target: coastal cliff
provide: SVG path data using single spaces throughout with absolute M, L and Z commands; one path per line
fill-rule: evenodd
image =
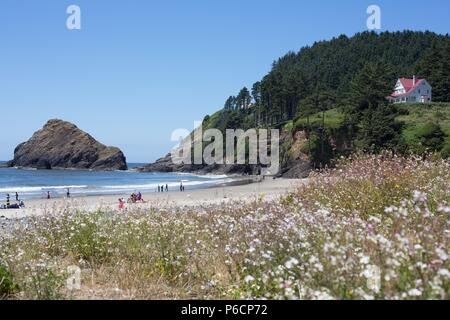
M 281 132 L 280 141 L 281 148 L 280 153 L 280 171 L 275 175 L 279 177 L 290 178 L 307 178 L 313 168 L 310 160 L 303 150 L 307 142 L 306 137 L 304 132 L 299 132 L 293 136 L 289 131 L 283 129 Z M 237 164 L 225 165 L 216 164 L 212 165 L 202 164 L 175 164 L 170 153 L 165 156 L 152 163 L 136 169 L 141 172 L 176 172 L 202 174 L 223 175 L 256 175 L 260 174 L 261 167 L 257 165 L 241 165 Z
M 81 130 L 72 123 L 57 119 L 53 119 L 48 121 L 42 129 L 34 133 L 30 140 L 17 146 L 14 152 L 14 159 L 9 162 L 7 166 L 14 167 L 25 167 L 41 169 L 76 169 L 99 170 L 127 170 L 126 158 L 120 149 L 103 145 L 87 133 Z

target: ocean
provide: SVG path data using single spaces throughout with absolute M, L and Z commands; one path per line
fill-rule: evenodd
M 4 199 L 9 192 L 11 199 L 15 199 L 15 192 L 18 192 L 21 199 L 28 199 L 45 198 L 49 190 L 52 198 L 65 197 L 68 187 L 72 196 L 77 197 L 81 196 L 122 195 L 128 195 L 134 192 L 140 192 L 144 193 L 153 192 L 157 192 L 158 185 L 169 185 L 169 192 L 178 192 L 181 180 L 187 190 L 211 187 L 231 180 L 226 176 L 203 176 L 179 173 L 141 173 L 135 172 L 131 169 L 140 165 L 129 163 L 130 170 L 126 171 L 114 171 L 110 172 L 96 171 L 64 170 L 41 170 L 6 168 L 0 168 L 0 202 Z

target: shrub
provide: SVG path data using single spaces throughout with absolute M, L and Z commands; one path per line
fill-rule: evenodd
M 448 142 L 446 143 L 441 151 L 441 157 L 445 159 L 446 159 L 450 158 L 450 141 L 446 141 Z
M 19 289 L 18 285 L 13 281 L 13 277 L 11 273 L 9 271 L 6 266 L 5 266 L 0 263 L 0 298 L 2 297 L 6 297 L 15 292 Z
M 426 123 L 418 132 L 418 138 L 421 146 L 427 151 L 432 152 L 436 152 L 440 151 L 443 147 L 446 135 L 438 124 L 434 123 Z
M 30 267 L 30 274 L 26 281 L 24 285 L 25 289 L 25 298 L 29 299 L 42 300 L 55 300 L 62 299 L 64 296 L 61 291 L 65 282 L 65 277 L 56 273 L 50 266 L 38 264 Z

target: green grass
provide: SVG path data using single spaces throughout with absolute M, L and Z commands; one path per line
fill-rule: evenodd
M 336 108 L 334 109 L 330 109 L 325 112 L 325 127 L 336 129 L 340 127 L 344 120 L 344 114 Z M 322 125 L 323 118 L 322 112 L 321 112 L 311 115 L 309 119 L 310 125 L 315 126 Z M 301 128 L 307 126 L 308 122 L 307 116 L 296 120 L 295 125 L 296 128 Z
M 404 105 L 400 106 L 401 109 L 408 112 L 408 114 L 400 116 L 396 119 L 405 123 L 405 127 L 403 134 L 405 141 L 409 144 L 414 142 L 420 131 L 423 126 L 428 123 L 437 123 L 447 135 L 446 144 L 450 144 L 450 103 L 431 103 L 429 104 L 424 104 Z
M 293 121 L 289 121 L 284 125 L 283 129 L 287 131 L 288 132 L 292 132 L 293 128 L 294 128 L 294 124 Z
M 420 134 L 426 125 L 432 123 L 438 124 L 447 136 L 444 144 L 448 150 L 450 147 L 450 103 L 430 103 L 426 104 L 407 104 L 397 105 L 403 115 L 397 117 L 396 120 L 403 122 L 405 126 L 402 133 L 404 139 L 407 145 L 413 147 L 417 146 Z M 342 125 L 345 116 L 339 109 L 335 108 L 325 112 L 325 127 L 329 129 L 337 129 Z M 294 121 L 294 131 L 302 130 L 307 127 L 308 120 L 305 116 Z M 309 120 L 311 126 L 322 126 L 322 113 L 320 112 L 311 116 Z
M 210 116 L 209 117 L 205 124 L 204 130 L 210 129 L 215 127 L 215 126 L 219 120 L 221 116 L 222 112 L 221 110 L 216 112 Z

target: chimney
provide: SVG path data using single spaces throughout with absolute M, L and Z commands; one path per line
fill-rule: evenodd
M 413 86 L 415 86 L 416 82 L 416 77 L 414 74 L 413 79 Z

